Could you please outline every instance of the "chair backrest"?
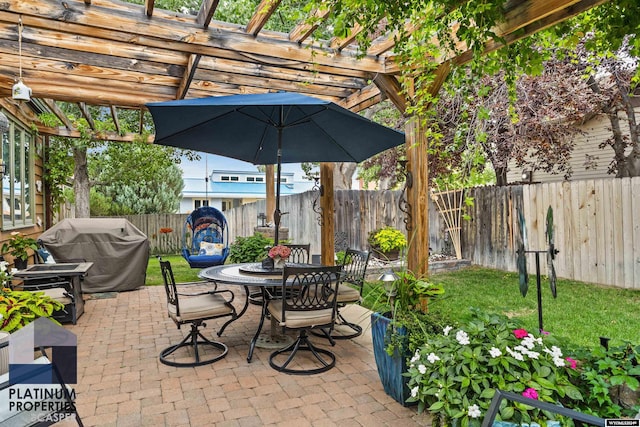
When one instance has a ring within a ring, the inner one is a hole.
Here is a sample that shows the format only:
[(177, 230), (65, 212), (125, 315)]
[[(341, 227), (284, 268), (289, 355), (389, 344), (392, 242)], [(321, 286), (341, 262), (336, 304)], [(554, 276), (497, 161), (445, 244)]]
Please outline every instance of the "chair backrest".
[(282, 295), (287, 295), (283, 300), (283, 308), (282, 319), (286, 322), (286, 311), (307, 311), (333, 309), (333, 313), (332, 317), (335, 319), (337, 303), (337, 290), (339, 285), (341, 266), (291, 266), (285, 264), (283, 271)]
[(309, 264), (310, 256), (310, 244), (288, 244), (284, 245), (291, 249), (291, 253), (286, 262), (292, 263), (303, 264)]
[(160, 258), (160, 263), (161, 271), (163, 278), (167, 299), (168, 304), (175, 306), (176, 315), (178, 319), (180, 315), (177, 288), (173, 272), (169, 261), (164, 261)]
[(342, 281), (356, 286), (358, 287), (361, 295), (364, 284), (368, 262), (371, 253), (367, 251), (361, 251), (353, 249), (347, 249), (345, 255), (342, 266)]

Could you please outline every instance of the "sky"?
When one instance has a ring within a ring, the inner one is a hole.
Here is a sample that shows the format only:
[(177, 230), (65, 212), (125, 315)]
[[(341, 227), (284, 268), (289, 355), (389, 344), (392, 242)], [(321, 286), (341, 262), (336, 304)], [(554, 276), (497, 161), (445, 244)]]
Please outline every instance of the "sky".
[[(206, 153), (200, 153), (202, 160), (195, 162), (191, 162), (184, 158), (179, 166), (183, 171), (183, 178), (203, 178), (207, 175), (210, 175), (212, 170), (242, 170), (257, 171), (256, 165), (230, 158)], [(304, 174), (299, 164), (283, 164), (281, 169), (285, 172), (294, 172), (294, 181), (302, 181)]]

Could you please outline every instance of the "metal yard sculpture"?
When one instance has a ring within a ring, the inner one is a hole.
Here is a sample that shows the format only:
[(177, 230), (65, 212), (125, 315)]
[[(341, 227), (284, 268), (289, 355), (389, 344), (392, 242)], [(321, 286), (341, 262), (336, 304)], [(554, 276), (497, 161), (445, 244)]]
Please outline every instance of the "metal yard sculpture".
[(525, 297), (528, 291), (528, 279), (526, 254), (531, 253), (535, 254), (536, 270), (537, 299), (539, 330), (543, 332), (541, 283), (540, 260), (540, 254), (546, 254), (547, 260), (548, 274), (551, 292), (554, 298), (557, 298), (556, 274), (553, 262), (559, 251), (555, 248), (554, 237), (553, 211), (550, 205), (546, 215), (545, 238), (547, 245), (547, 249), (539, 250), (527, 250), (528, 245), (526, 225), (523, 213), (519, 208), (518, 212), (518, 216), (520, 232), (520, 240), (517, 251), (517, 264), (519, 275), (519, 286), (522, 296)]

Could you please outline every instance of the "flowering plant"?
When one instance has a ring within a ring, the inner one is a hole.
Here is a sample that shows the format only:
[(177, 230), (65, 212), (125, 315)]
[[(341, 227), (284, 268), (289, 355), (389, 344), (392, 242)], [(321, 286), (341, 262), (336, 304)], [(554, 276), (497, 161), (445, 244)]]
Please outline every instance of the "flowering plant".
[[(573, 407), (575, 402), (583, 399), (582, 392), (569, 380), (576, 375), (576, 361), (563, 355), (559, 342), (548, 334), (533, 334), (520, 327), (516, 322), (502, 315), (490, 315), (474, 309), (472, 319), (458, 328), (445, 327), (442, 334), (431, 337), (425, 344), (418, 348), (411, 359), (408, 373), (411, 392), (410, 401), (419, 402), (419, 410), (428, 410), (433, 416), (436, 424), (467, 426), (480, 426), (483, 414), (487, 411), (496, 389), (518, 393), (529, 398)], [(500, 408), (498, 419), (511, 421), (519, 424), (547, 418), (549, 414), (542, 414), (540, 410), (520, 403), (510, 402)]]
[(291, 253), (291, 249), (289, 247), (282, 245), (276, 245), (269, 249), (268, 256), (273, 259), (278, 258), (285, 259), (289, 257)]

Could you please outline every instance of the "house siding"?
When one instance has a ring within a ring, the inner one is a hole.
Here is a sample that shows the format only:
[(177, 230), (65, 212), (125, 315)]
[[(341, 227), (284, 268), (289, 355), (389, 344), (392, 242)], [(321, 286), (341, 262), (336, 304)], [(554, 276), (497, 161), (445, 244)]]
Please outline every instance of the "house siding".
[[(533, 183), (542, 183), (559, 182), (567, 180), (572, 181), (591, 179), (601, 179), (612, 178), (616, 177), (608, 172), (614, 153), (612, 147), (599, 148), (600, 144), (612, 136), (609, 119), (604, 113), (596, 116), (580, 127), (584, 134), (575, 135), (575, 145), (569, 161), (573, 174), (566, 180), (564, 174), (552, 174), (541, 171), (534, 171), (532, 178)], [(513, 160), (509, 165), (507, 176), (507, 183), (521, 183), (523, 168), (518, 168)], [(628, 127), (626, 116), (621, 115), (621, 131), (628, 136)], [(585, 164), (588, 156), (592, 156), (594, 161), (588, 169)], [(640, 108), (636, 108), (636, 112), (640, 114)]]

